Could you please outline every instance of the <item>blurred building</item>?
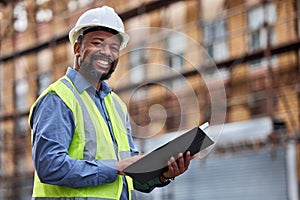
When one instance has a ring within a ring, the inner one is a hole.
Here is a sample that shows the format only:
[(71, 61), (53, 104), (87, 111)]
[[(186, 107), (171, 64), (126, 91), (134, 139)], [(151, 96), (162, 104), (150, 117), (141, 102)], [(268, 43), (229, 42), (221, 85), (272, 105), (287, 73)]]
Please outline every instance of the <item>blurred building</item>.
[(216, 140), (216, 144), (212, 150), (206, 152), (193, 162), (188, 172), (163, 189), (156, 189), (150, 194), (137, 194), (141, 199), (244, 199), (297, 200), (299, 195), (300, 168), (299, 129), (299, 102), (300, 98), (299, 71), (299, 16), (300, 0), (191, 0), (187, 1), (173, 0), (98, 0), (63, 0), (59, 1), (41, 0), (12, 1), (0, 0), (0, 126), (0, 199), (31, 199), (33, 168), (31, 157), (30, 132), (27, 123), (29, 108), (41, 92), (50, 84), (64, 74), (68, 66), (72, 66), (73, 60), (72, 48), (68, 41), (68, 33), (80, 14), (89, 8), (105, 5), (113, 6), (124, 21), (131, 39), (126, 50), (122, 51), (118, 69), (109, 81), (114, 90), (120, 95), (127, 104), (132, 122), (133, 135), (141, 152), (148, 152), (174, 136), (180, 131), (186, 130), (207, 121), (211, 122), (210, 135)]

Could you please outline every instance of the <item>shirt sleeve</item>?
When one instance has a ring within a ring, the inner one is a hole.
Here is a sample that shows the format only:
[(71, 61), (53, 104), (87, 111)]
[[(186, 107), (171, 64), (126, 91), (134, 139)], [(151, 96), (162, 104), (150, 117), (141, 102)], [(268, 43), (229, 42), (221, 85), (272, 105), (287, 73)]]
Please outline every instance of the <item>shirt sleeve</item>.
[(48, 94), (41, 99), (33, 111), (32, 117), (30, 123), (33, 135), (32, 148), (32, 157), (35, 168), (40, 180), (44, 183), (52, 184), (71, 187), (80, 187), (95, 186), (100, 184), (111, 183), (115, 181), (117, 177), (117, 173), (116, 160), (103, 160), (105, 161), (94, 160), (90, 161), (86, 160), (79, 160), (72, 158), (68, 155), (68, 148), (72, 140), (74, 129), (74, 118), (71, 111), (57, 95), (53, 94)]

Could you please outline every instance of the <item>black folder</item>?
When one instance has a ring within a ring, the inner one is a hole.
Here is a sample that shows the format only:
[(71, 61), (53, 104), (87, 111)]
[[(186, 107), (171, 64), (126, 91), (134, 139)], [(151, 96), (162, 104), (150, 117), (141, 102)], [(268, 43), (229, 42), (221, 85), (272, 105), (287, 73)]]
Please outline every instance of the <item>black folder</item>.
[(188, 151), (193, 155), (208, 147), (214, 143), (212, 139), (207, 136), (203, 130), (199, 127), (195, 127), (176, 138), (159, 147), (143, 157), (123, 170), (126, 174), (138, 182), (143, 184), (155, 178), (155, 177), (159, 177), (162, 173), (168, 169), (167, 162), (173, 155), (176, 160), (179, 153), (184, 153)]

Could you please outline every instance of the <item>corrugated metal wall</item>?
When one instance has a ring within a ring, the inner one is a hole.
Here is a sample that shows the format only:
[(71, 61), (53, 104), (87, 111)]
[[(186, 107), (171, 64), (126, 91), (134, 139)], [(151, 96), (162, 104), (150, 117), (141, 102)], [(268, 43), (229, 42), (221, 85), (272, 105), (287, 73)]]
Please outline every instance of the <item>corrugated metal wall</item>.
[(262, 151), (254, 151), (242, 152), (220, 156), (211, 155), (205, 160), (193, 160), (192, 164), (187, 172), (179, 177), (171, 184), (164, 188), (156, 189), (149, 194), (138, 193), (138, 199), (165, 199), (188, 200), (197, 200), (201, 199), (208, 200), (263, 200), (283, 200), (288, 199), (286, 149), (281, 148), (276, 150), (267, 149)]

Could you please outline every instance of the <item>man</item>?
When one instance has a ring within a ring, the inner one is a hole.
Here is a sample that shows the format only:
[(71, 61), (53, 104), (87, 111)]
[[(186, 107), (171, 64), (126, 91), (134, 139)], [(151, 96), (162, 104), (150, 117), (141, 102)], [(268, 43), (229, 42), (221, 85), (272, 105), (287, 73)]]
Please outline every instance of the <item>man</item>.
[(105, 6), (104, 7), (92, 9), (84, 13), (78, 20), (76, 24), (69, 34), (70, 40), (73, 45), (74, 55), (74, 67), (68, 69), (65, 76), (51, 85), (44, 91), (31, 108), (29, 120), (32, 131), (32, 155), (35, 168), (35, 176), (33, 192), (33, 199), (131, 199), (133, 189), (148, 193), (155, 188), (167, 185), (171, 179), (186, 171), (192, 158), (189, 152), (185, 155), (185, 160), (181, 152), (177, 163), (173, 156), (168, 162), (168, 170), (150, 182), (142, 185), (128, 177), (122, 170), (142, 157), (136, 156), (138, 152), (134, 146), (126, 106), (112, 90), (104, 80), (108, 79), (114, 71), (118, 63), (120, 49), (124, 48), (129, 38), (124, 31), (124, 24), (112, 8)]

